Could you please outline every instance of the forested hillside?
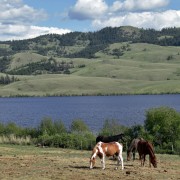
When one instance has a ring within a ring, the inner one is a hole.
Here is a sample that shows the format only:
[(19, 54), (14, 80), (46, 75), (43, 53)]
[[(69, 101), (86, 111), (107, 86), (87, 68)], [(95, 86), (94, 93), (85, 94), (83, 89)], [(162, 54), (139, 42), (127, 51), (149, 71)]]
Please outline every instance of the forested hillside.
[(42, 36), (32, 39), (1, 42), (0, 51), (0, 56), (7, 56), (12, 55), (21, 51), (33, 51), (39, 54), (44, 55), (51, 55), (61, 57), (79, 57), (90, 58), (95, 57), (95, 53), (106, 48), (110, 44), (121, 42), (142, 43), (147, 43), (159, 45), (164, 46), (180, 46), (180, 28), (172, 28), (162, 29), (161, 31), (157, 31), (153, 29), (140, 29), (133, 27), (119, 27), (111, 28), (113, 27), (108, 27), (96, 32), (81, 33), (83, 32), (72, 32), (64, 35), (50, 34)]
[[(84, 94), (88, 95), (107, 94), (165, 93), (179, 93), (180, 89), (177, 85), (180, 78), (180, 70), (179, 66), (180, 60), (180, 28), (169, 28), (158, 31), (151, 29), (141, 29), (129, 26), (112, 28), (108, 27), (96, 32), (73, 32), (63, 35), (49, 34), (37, 37), (32, 39), (0, 42), (0, 87), (1, 85), (0, 95), (4, 96), (4, 94), (12, 95), (17, 94), (34, 95), (37, 91), (39, 95), (49, 94), (49, 90), (54, 95), (80, 95)], [(54, 89), (47, 89), (45, 93), (43, 87), (49, 83), (49, 77), (53, 77), (52, 81)], [(70, 76), (58, 76), (64, 74)], [(35, 91), (29, 92), (29, 88)], [(42, 77), (43, 81), (38, 82)], [(7, 84), (12, 84), (9, 88)], [(108, 87), (111, 83), (111, 88)], [(84, 79), (89, 78), (88, 81)], [(62, 85), (60, 89), (60, 84)]]

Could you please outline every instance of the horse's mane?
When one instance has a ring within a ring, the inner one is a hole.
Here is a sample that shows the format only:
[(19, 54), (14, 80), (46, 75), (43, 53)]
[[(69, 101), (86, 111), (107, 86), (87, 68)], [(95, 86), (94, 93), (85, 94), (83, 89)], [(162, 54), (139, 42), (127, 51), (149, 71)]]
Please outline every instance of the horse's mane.
[(148, 147), (150, 157), (154, 159), (155, 158), (155, 154), (154, 151), (153, 146), (150, 142), (146, 141), (147, 143), (146, 142), (147, 146), (147, 149)]
[(127, 151), (130, 152), (134, 149), (137, 149), (137, 145), (140, 140), (145, 140), (142, 138), (134, 138), (131, 143)]

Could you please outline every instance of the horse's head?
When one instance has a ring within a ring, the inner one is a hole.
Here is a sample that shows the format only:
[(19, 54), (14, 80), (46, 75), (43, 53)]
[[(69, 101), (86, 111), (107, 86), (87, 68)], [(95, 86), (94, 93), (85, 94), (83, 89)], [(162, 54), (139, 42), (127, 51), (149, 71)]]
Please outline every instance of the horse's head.
[(152, 157), (150, 160), (152, 164), (154, 167), (155, 168), (157, 168), (157, 160), (155, 155), (153, 159)]
[(127, 161), (130, 161), (131, 157), (131, 151), (127, 150)]
[(101, 144), (100, 141), (94, 148), (92, 154), (90, 158), (90, 169), (92, 169), (94, 167), (95, 163), (95, 159), (97, 155), (98, 151), (98, 150), (97, 146)]
[(90, 160), (90, 169), (92, 169), (94, 167), (95, 163), (95, 157), (91, 157)]

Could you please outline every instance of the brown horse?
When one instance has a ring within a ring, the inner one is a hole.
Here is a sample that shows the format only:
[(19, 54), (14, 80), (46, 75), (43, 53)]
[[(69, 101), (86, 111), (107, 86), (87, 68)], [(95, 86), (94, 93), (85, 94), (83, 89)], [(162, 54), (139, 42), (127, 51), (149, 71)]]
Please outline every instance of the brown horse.
[(149, 154), (149, 165), (151, 168), (151, 162), (156, 169), (157, 165), (157, 162), (156, 157), (154, 151), (153, 145), (148, 141), (144, 141), (140, 140), (138, 143), (137, 148), (138, 151), (140, 156), (141, 162), (141, 166), (144, 166), (145, 160), (146, 155)]
[[(96, 156), (98, 156), (101, 160), (102, 165), (102, 169), (105, 169), (105, 156), (109, 157), (110, 156), (116, 155), (117, 157), (117, 163), (118, 167), (121, 161), (122, 169), (122, 170), (124, 169), (123, 160), (122, 154), (123, 148), (122, 144), (118, 143), (119, 142), (114, 142), (108, 143), (98, 142), (94, 148), (93, 149), (92, 154), (90, 158), (90, 169), (92, 169), (94, 167), (95, 163)], [(116, 170), (118, 168), (117, 166)]]
[(131, 157), (131, 153), (133, 153), (133, 160), (135, 160), (135, 154), (137, 150), (137, 145), (140, 140), (145, 140), (142, 138), (135, 138), (137, 139), (133, 139), (127, 151), (127, 161), (130, 161)]

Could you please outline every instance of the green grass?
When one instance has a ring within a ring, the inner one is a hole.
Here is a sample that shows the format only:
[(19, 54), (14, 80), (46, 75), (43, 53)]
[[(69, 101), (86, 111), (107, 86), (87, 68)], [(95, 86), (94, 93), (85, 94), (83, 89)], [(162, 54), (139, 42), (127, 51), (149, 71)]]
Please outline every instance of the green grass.
[(46, 58), (48, 57), (44, 56), (31, 52), (23, 52), (15, 54), (9, 68), (9, 70), (11, 70), (18, 67), (25, 65), (29, 63), (37, 62), (42, 60), (44, 59), (48, 59)]
[(29, 77), (17, 82), (1, 87), (0, 94), (2, 96), (17, 96), (15, 95), (24, 96), (54, 96), (86, 95), (107, 95), (130, 94), (147, 94), (172, 93), (176, 93), (180, 92), (180, 85), (179, 81), (175, 80), (163, 81), (155, 81), (133, 80), (128, 80), (111, 78), (97, 77), (88, 77), (61, 75), (40, 75), (42, 76)]
[[(129, 44), (131, 51), (124, 51), (124, 55), (119, 58), (103, 53), (102, 51), (96, 54), (99, 58), (94, 59), (72, 58), (56, 58), (57, 61), (73, 61), (75, 68), (71, 69), (71, 75), (53, 74), (48, 74), (33, 76), (17, 76), (20, 81), (3, 86), (1, 84), (0, 92), (0, 96), (49, 96), (57, 95), (55, 96), (70, 95), (101, 95), (136, 94), (147, 94), (176, 93), (180, 93), (180, 54), (179, 56), (180, 47), (165, 47), (148, 44), (139, 43), (135, 44)], [(35, 53), (28, 52), (20, 53), (15, 55), (10, 68), (11, 69), (30, 62), (36, 62), (49, 57), (42, 56)], [(128, 43), (115, 43), (110, 46), (108, 51), (111, 51), (116, 48), (120, 48)], [(168, 60), (166, 58), (171, 55), (172, 59)], [(86, 65), (83, 68), (79, 68), (79, 65)], [(75, 50), (75, 46), (73, 50)]]

